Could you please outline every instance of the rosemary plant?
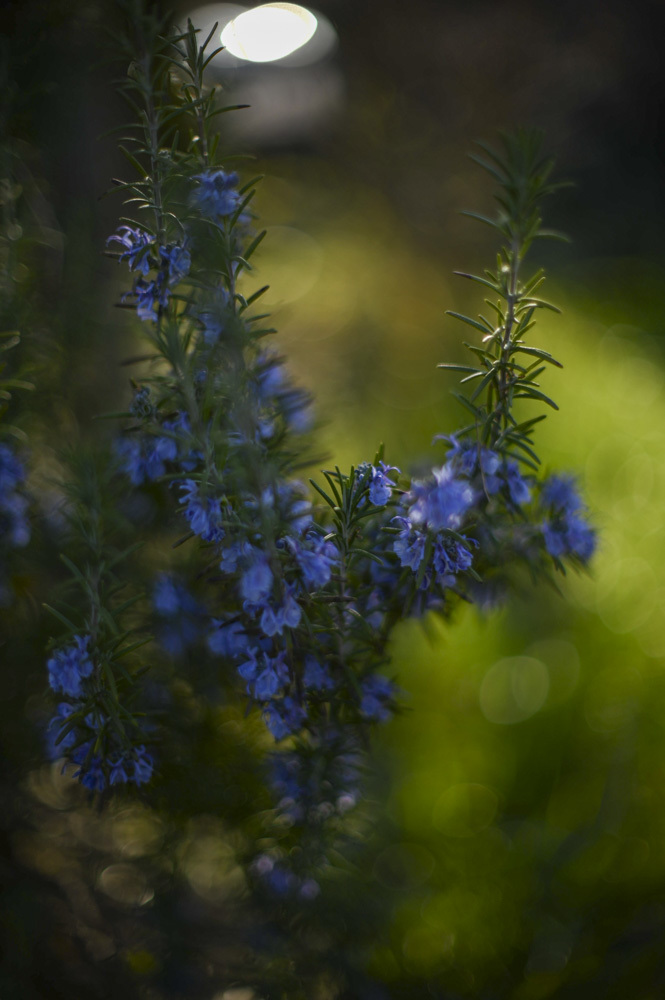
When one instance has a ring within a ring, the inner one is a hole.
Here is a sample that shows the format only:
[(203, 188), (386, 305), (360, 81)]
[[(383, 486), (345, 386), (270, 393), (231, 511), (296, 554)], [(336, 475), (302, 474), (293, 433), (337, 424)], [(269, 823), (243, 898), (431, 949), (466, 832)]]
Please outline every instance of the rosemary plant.
[[(179, 32), (132, 4), (127, 6), (128, 32), (118, 41), (130, 70), (122, 88), (135, 115), (119, 142), (134, 177), (114, 182), (127, 207), (107, 250), (130, 274), (122, 305), (136, 316), (147, 346), (115, 444), (115, 474), (174, 512), (165, 524), (173, 545), (195, 546), (193, 579), (204, 596), (196, 599), (171, 573), (157, 577), (152, 599), (177, 676), (179, 655), (205, 632), (207, 657), (225, 677), (235, 677), (239, 697), (258, 710), (277, 749), (269, 751), (269, 771), (280, 835), (247, 866), (258, 888), (304, 902), (316, 896), (359, 794), (372, 727), (389, 719), (400, 698), (390, 671), (390, 635), (396, 621), (430, 612), (448, 616), (460, 599), (491, 603), (508, 592), (514, 567), (526, 564), (537, 576), (589, 561), (595, 536), (572, 478), (541, 475), (533, 438), (540, 415), (521, 417), (522, 400), (555, 406), (536, 381), (554, 358), (527, 342), (538, 310), (551, 306), (535, 296), (544, 275), (523, 278), (523, 260), (534, 238), (549, 235), (540, 226), (540, 203), (554, 189), (533, 132), (506, 136), (501, 155), (485, 147), (488, 169), (499, 185), (499, 218), (485, 220), (503, 239), (496, 271), (466, 276), (492, 292), (492, 319), (459, 317), (483, 338), (470, 346), (475, 364), (442, 366), (462, 372), (474, 391), (462, 400), (472, 422), (445, 437), (446, 457), (427, 479), (411, 481), (379, 453), (345, 472), (334, 466), (308, 487), (299, 477), (310, 460), (311, 398), (289, 378), (282, 356), (267, 343), (272, 330), (257, 305), (266, 288), (252, 289), (252, 259), (265, 233), (256, 230), (255, 178), (243, 180), (219, 150), (216, 117), (231, 110), (205, 82), (205, 69), (215, 53), (190, 22)], [(77, 620), (57, 612), (68, 631), (59, 638), (49, 663), (50, 686), (70, 699), (60, 704), (50, 730), (59, 753), (77, 764), (80, 781), (102, 795), (118, 783), (144, 784), (159, 767), (158, 743), (170, 740), (167, 722), (147, 724), (133, 706), (139, 702), (139, 677), (159, 655), (151, 646), (139, 667), (137, 641), (118, 621), (131, 605), (115, 596), (121, 587), (91, 499), (76, 528), (90, 550), (84, 567), (68, 561), (88, 608)], [(137, 657), (135, 669), (123, 668), (124, 657)]]

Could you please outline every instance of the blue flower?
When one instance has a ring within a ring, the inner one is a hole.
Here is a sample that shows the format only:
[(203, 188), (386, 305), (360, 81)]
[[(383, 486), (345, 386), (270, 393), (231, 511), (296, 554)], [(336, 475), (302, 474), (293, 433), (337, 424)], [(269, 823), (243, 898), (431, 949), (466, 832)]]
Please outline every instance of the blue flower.
[(259, 701), (269, 701), (282, 691), (289, 682), (289, 672), (284, 652), (279, 652), (273, 659), (255, 646), (249, 650), (249, 658), (238, 667), (238, 673), (247, 683), (247, 692)]
[(141, 745), (134, 750), (134, 770), (131, 778), (137, 786), (147, 783), (151, 779), (154, 768), (154, 760), (151, 754), (146, 751), (145, 746)]
[(120, 438), (115, 444), (115, 451), (123, 471), (134, 485), (141, 485), (145, 482), (155, 481), (167, 473), (165, 462), (177, 459), (177, 443), (172, 439), (166, 437), (147, 435)]
[(547, 520), (543, 523), (542, 530), (547, 550), (554, 558), (561, 558), (567, 555), (574, 555), (585, 562), (591, 558), (595, 550), (596, 544), (596, 533), (582, 516), (565, 512), (554, 520)]
[(202, 460), (202, 453), (191, 447), (192, 433), (188, 414), (184, 411), (179, 411), (174, 419), (163, 421), (162, 430), (173, 436), (160, 438), (162, 453), (166, 452), (166, 441), (169, 445), (170, 453), (167, 457), (172, 461), (177, 461), (181, 469), (186, 472), (192, 472)]
[(571, 552), (583, 561), (588, 561), (592, 556), (596, 547), (596, 534), (594, 530), (582, 517), (571, 515), (568, 520), (567, 538), (567, 542)]
[(191, 256), (187, 246), (174, 243), (167, 246), (160, 246), (159, 250), (160, 256), (160, 265), (163, 272), (169, 285), (175, 285), (186, 276), (190, 269), (191, 265)]
[(256, 549), (252, 549), (248, 566), (242, 574), (240, 580), (240, 593), (243, 600), (259, 605), (267, 599), (272, 589), (273, 583), (273, 574), (266, 555)]
[(92, 791), (103, 792), (106, 787), (106, 776), (103, 769), (101, 757), (95, 756), (90, 761), (86, 768), (82, 765), (80, 769), (74, 776), (78, 776), (82, 785)]
[(264, 655), (265, 669), (256, 677), (253, 687), (253, 694), (257, 701), (269, 701), (282, 691), (289, 680), (288, 668), (284, 658), (285, 654), (281, 653), (276, 657), (271, 659)]
[(247, 650), (248, 659), (239, 665), (237, 669), (238, 673), (247, 683), (246, 690), (250, 695), (252, 692), (252, 686), (258, 675), (263, 664), (263, 654), (261, 650), (255, 646)]
[(271, 403), (275, 397), (282, 392), (286, 384), (286, 378), (281, 359), (274, 355), (268, 354), (258, 360), (262, 366), (258, 372), (257, 378), (258, 386), (258, 397), (261, 404), (266, 405)]
[(293, 533), (302, 535), (313, 523), (311, 512), (312, 506), (310, 501), (304, 497), (305, 489), (300, 481), (295, 480), (287, 482), (283, 481), (278, 484), (276, 492), (272, 487), (265, 488), (259, 501), (253, 500), (247, 502), (247, 506), (251, 509), (259, 509), (263, 507), (275, 508), (280, 517), (288, 523)]
[(120, 226), (118, 233), (108, 237), (107, 244), (114, 241), (119, 243), (126, 249), (120, 254), (119, 261), (127, 259), (130, 270), (140, 272), (144, 276), (148, 274), (153, 264), (150, 253), (146, 250), (154, 243), (153, 237), (144, 231), (127, 226)]
[(127, 783), (130, 779), (127, 770), (128, 764), (126, 756), (122, 755), (110, 762), (109, 784), (112, 786), (116, 784)]
[(305, 391), (294, 388), (281, 395), (280, 403), (283, 414), (290, 431), (296, 434), (303, 434), (312, 429), (313, 422), (312, 399)]
[(240, 196), (236, 188), (238, 181), (238, 176), (235, 172), (225, 173), (223, 169), (219, 169), (194, 176), (193, 180), (199, 182), (191, 194), (191, 201), (204, 217), (216, 222), (233, 214), (240, 204)]
[(469, 484), (456, 478), (453, 468), (448, 465), (433, 471), (434, 481), (424, 482), (414, 482), (412, 486), (412, 495), (414, 501), (407, 514), (409, 521), (415, 525), (423, 524), (435, 531), (445, 528), (457, 530), (460, 526), (466, 513), (474, 502), (474, 492)]
[(219, 565), (220, 570), (225, 573), (232, 573), (236, 571), (239, 562), (246, 548), (240, 542), (235, 542), (229, 545), (225, 545), (221, 553), (221, 559)]
[(207, 642), (210, 651), (221, 656), (234, 657), (247, 652), (249, 640), (247, 635), (239, 621), (226, 622), (220, 619), (211, 619), (214, 630), (208, 635)]
[(594, 553), (596, 545), (596, 533), (584, 518), (585, 506), (579, 495), (573, 477), (553, 475), (542, 485), (541, 500), (544, 506), (549, 509), (549, 515), (541, 525), (547, 551), (556, 559), (569, 555), (575, 556), (584, 562), (588, 561)]
[(549, 507), (554, 511), (572, 513), (582, 510), (584, 505), (579, 495), (574, 478), (570, 476), (552, 475), (542, 485), (541, 496), (543, 505)]
[(473, 557), (471, 551), (463, 544), (449, 535), (443, 535), (438, 537), (434, 546), (433, 563), (436, 573), (442, 576), (453, 575), (468, 571), (472, 565)]
[(273, 601), (266, 603), (261, 614), (260, 625), (263, 632), (268, 636), (281, 635), (285, 627), (296, 628), (301, 619), (302, 611), (295, 597), (295, 590), (293, 586), (286, 585), (284, 589), (284, 596), (281, 604), (277, 604)]
[(180, 502), (185, 505), (184, 514), (193, 532), (207, 542), (216, 542), (221, 541), (225, 534), (222, 524), (223, 516), (220, 498), (200, 496), (200, 486), (194, 481), (188, 478), (181, 486), (182, 496)]
[(186, 589), (169, 574), (158, 574), (153, 589), (152, 602), (156, 612), (161, 616), (170, 618), (184, 611), (188, 613), (196, 613), (200, 610), (197, 602), (187, 593)]
[(75, 706), (68, 703), (63, 702), (58, 704), (56, 710), (47, 727), (46, 736), (47, 749), (50, 759), (56, 759), (65, 755), (65, 751), (70, 750), (77, 740), (77, 733), (73, 727), (58, 743), (58, 738), (68, 720), (75, 710)]
[(505, 463), (505, 478), (511, 499), (516, 505), (522, 505), (528, 503), (531, 498), (531, 492), (528, 484), (521, 474), (518, 466), (516, 462), (510, 460)]
[(171, 420), (165, 420), (162, 425), (163, 429), (175, 435), (187, 436), (191, 436), (191, 427), (188, 414), (184, 411), (179, 411), (176, 416)]
[(358, 471), (362, 473), (370, 469), (370, 475), (369, 496), (371, 503), (377, 506), (382, 506), (388, 503), (392, 494), (392, 488), (396, 486), (395, 482), (389, 478), (389, 473), (401, 471), (396, 467), (390, 466), (381, 461), (378, 466), (368, 465), (361, 465)]
[(393, 549), (399, 559), (402, 566), (410, 568), (413, 572), (417, 573), (425, 554), (426, 539), (423, 533), (414, 529), (407, 519), (402, 517), (396, 517), (392, 519), (402, 525), (402, 529), (393, 544)]
[(305, 661), (303, 677), (303, 682), (305, 687), (311, 690), (318, 691), (330, 690), (335, 687), (335, 683), (327, 667), (321, 664), (313, 656), (308, 656)]
[(303, 725), (307, 717), (305, 708), (290, 695), (280, 700), (271, 702), (264, 710), (263, 714), (266, 725), (277, 742), (298, 731)]
[(141, 418), (148, 418), (152, 416), (155, 408), (151, 400), (151, 390), (149, 386), (141, 386), (135, 393), (130, 408), (130, 412), (133, 416)]
[(501, 462), (500, 455), (496, 452), (471, 440), (458, 441), (455, 435), (436, 435), (435, 440), (441, 438), (449, 442), (451, 446), (448, 456), (450, 465), (458, 472), (470, 479), (479, 474), (481, 482), (479, 487), (488, 495), (494, 495), (501, 487), (501, 480), (497, 474)]
[(74, 643), (66, 648), (56, 651), (46, 664), (49, 674), (49, 684), (54, 691), (60, 691), (72, 697), (78, 697), (82, 692), (81, 682), (90, 676), (93, 670), (93, 665), (88, 649), (91, 636), (74, 636)]
[[(305, 583), (312, 588), (319, 589), (325, 586), (330, 580), (333, 569), (339, 561), (339, 553), (335, 545), (316, 532), (310, 530), (305, 537), (302, 544), (295, 543), (295, 554), (296, 560), (302, 572)], [(305, 545), (311, 546), (305, 549)]]
[(474, 442), (466, 440), (460, 442), (455, 435), (436, 434), (433, 441), (442, 440), (448, 441), (450, 446), (448, 456), (449, 462), (462, 474), (470, 478), (474, 475), (478, 464), (478, 445)]
[(373, 721), (384, 722), (390, 719), (392, 713), (389, 707), (394, 698), (395, 690), (393, 683), (382, 675), (372, 673), (361, 682), (362, 697), (360, 707), (361, 713), (368, 719)]

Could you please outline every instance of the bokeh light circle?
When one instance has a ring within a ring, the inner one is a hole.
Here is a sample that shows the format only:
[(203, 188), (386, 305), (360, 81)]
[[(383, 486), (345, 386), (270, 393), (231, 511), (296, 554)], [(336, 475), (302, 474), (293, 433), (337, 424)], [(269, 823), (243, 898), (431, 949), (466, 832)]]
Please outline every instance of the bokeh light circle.
[(522, 722), (536, 713), (544, 705), (549, 689), (549, 673), (546, 666), (541, 660), (528, 656), (515, 656), (499, 660), (487, 671), (481, 685), (479, 699), (481, 711), (487, 720), (496, 724), (507, 725)]
[(228, 23), (221, 32), (221, 42), (232, 55), (245, 61), (259, 63), (274, 62), (284, 58), (303, 46), (311, 39), (317, 28), (317, 19), (312, 12), (298, 5), (278, 2), (262, 5), (244, 12)]

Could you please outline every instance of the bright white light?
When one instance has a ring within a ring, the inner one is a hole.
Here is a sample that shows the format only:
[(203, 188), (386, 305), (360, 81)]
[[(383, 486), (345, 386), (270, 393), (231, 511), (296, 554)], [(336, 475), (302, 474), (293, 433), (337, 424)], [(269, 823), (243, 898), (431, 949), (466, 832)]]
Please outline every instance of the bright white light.
[(271, 62), (284, 58), (303, 46), (311, 39), (317, 28), (317, 18), (308, 10), (295, 4), (278, 2), (263, 5), (244, 12), (226, 25), (221, 34), (221, 42), (231, 54), (241, 59), (252, 62)]

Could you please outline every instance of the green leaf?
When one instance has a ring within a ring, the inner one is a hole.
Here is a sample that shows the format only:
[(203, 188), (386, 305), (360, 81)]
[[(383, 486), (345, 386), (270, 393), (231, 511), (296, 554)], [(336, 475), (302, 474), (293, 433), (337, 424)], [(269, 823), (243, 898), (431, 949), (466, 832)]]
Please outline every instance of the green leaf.
[(310, 483), (314, 488), (323, 498), (328, 505), (334, 510), (339, 509), (337, 503), (329, 497), (321, 487), (314, 480), (310, 478)]
[(546, 229), (541, 229), (535, 234), (535, 238), (542, 239), (548, 239), (566, 243), (572, 243), (571, 239), (565, 234), (558, 231)]
[(476, 420), (480, 421), (483, 417), (482, 411), (471, 402), (467, 397), (460, 393), (453, 393), (453, 396), (466, 408), (473, 414)]
[(550, 310), (558, 314), (561, 314), (561, 310), (557, 307), (547, 301), (529, 296), (527, 301), (525, 299), (525, 305), (529, 306), (533, 305)]
[(88, 582), (82, 572), (66, 554), (60, 552), (59, 559), (65, 564), (72, 574), (85, 588), (89, 587)]
[[(499, 168), (503, 171), (506, 176), (510, 176), (510, 171), (508, 166), (495, 150), (485, 142), (481, 140), (475, 140), (475, 144), (482, 149), (484, 153), (492, 159)], [(499, 132), (499, 134), (503, 136), (502, 132)]]
[(473, 353), (488, 367), (493, 364), (495, 360), (495, 356), (490, 352), (484, 348), (465, 342), (464, 341), (464, 346)]
[(192, 530), (179, 539), (173, 543), (172, 542), (171, 548), (174, 549), (180, 546), (195, 536), (195, 534)]
[(3, 379), (2, 382), (3, 386), (27, 390), (34, 390), (35, 386), (31, 383), (15, 378), (10, 378), (8, 379)]
[(485, 334), (489, 331), (493, 333), (493, 329), (489, 325), (485, 325), (478, 321), (459, 313), (450, 310), (446, 310), (446, 315), (453, 317)]
[(251, 305), (261, 296), (269, 289), (270, 285), (263, 286), (246, 299), (246, 304), (248, 308)]
[(77, 626), (73, 624), (70, 620), (50, 605), (43, 603), (43, 607), (53, 615), (73, 633), (77, 632)]
[(489, 173), (496, 180), (501, 184), (505, 184), (505, 178), (501, 173), (488, 163), (481, 157), (473, 153), (469, 153), (469, 158), (478, 165)]
[(495, 220), (481, 214), (475, 212), (464, 210), (462, 210), (458, 213), (464, 216), (480, 222), (502, 233), (503, 235), (503, 227)]
[(539, 390), (534, 388), (517, 393), (515, 393), (514, 398), (529, 398), (544, 402), (556, 410), (560, 409), (554, 401)]
[[(355, 547), (349, 550), (349, 557), (356, 555), (361, 555), (381, 566), (385, 565), (384, 564), (382, 559), (374, 553), (369, 550), (359, 547)], [(372, 510), (369, 514), (374, 513)]]
[(245, 252), (244, 256), (245, 260), (249, 260), (258, 247), (265, 237), (267, 231), (263, 230), (256, 236)]
[(116, 703), (119, 701), (117, 688), (115, 679), (111, 665), (106, 659), (103, 664), (105, 674), (114, 699)]
[(502, 294), (502, 290), (499, 284), (487, 279), (470, 273), (454, 270), (453, 274), (464, 278), (490, 288), (498, 294)]
[(473, 366), (450, 363), (439, 363), (436, 367), (464, 373), (477, 373), (482, 374), (482, 371)]
[(498, 367), (492, 367), (485, 375), (482, 380), (475, 389), (470, 398), (472, 403), (476, 399), (489, 384), (494, 379), (498, 378)]
[(152, 641), (152, 636), (149, 636), (136, 641), (127, 646), (126, 646), (114, 653), (113, 658), (114, 661), (126, 656)]
[(118, 148), (129, 162), (135, 169), (141, 177), (146, 178), (148, 177), (148, 173), (143, 166), (129, 150), (127, 150), (124, 146), (119, 144)]
[[(337, 489), (337, 485), (333, 477), (332, 473), (328, 471), (324, 471), (323, 473), (339, 505), (342, 506), (342, 497)], [(343, 479), (338, 469), (337, 476), (338, 474), (338, 482), (343, 493)]]

